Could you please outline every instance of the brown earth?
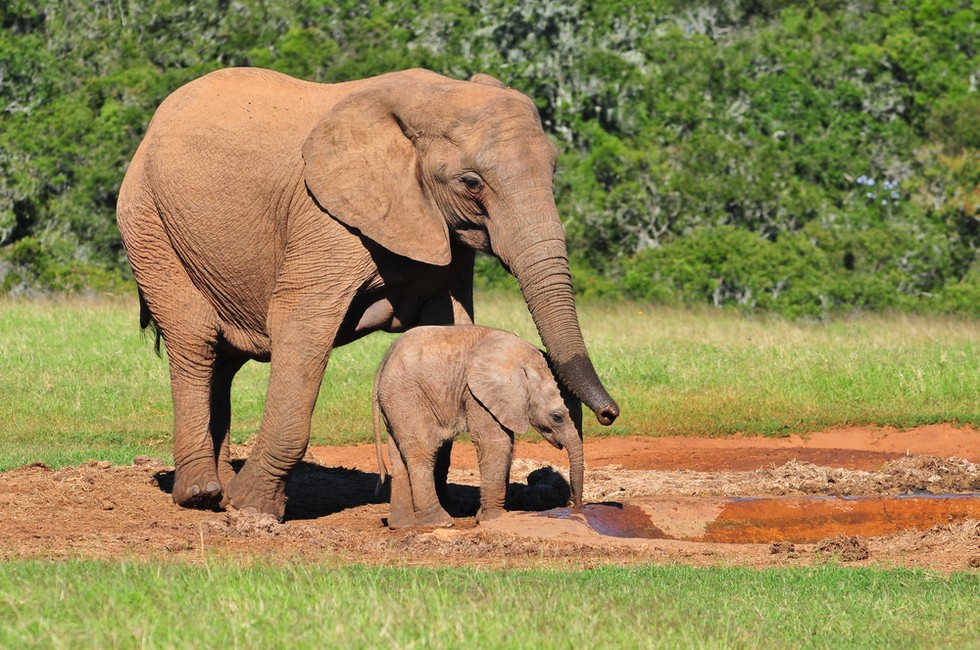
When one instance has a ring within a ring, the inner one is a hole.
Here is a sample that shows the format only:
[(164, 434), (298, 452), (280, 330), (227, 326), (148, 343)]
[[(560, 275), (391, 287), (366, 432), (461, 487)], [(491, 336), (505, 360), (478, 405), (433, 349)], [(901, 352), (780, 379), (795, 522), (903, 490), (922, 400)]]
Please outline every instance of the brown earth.
[[(908, 430), (851, 428), (790, 437), (587, 439), (586, 510), (533, 512), (559, 506), (567, 495), (564, 454), (543, 443), (517, 442), (508, 514), (478, 526), (473, 518), (478, 498), (478, 477), (472, 445), (457, 443), (449, 479), (458, 523), (452, 529), (391, 531), (383, 525), (388, 506), (374, 500), (377, 471), (373, 445), (312, 448), (289, 484), (286, 523), (244, 513), (186, 510), (173, 505), (169, 494), (174, 472), (159, 460), (142, 458), (125, 467), (97, 461), (55, 471), (38, 464), (0, 473), (0, 559), (89, 557), (199, 561), (213, 556), (274, 561), (299, 558), (340, 563), (412, 565), (567, 567), (646, 563), (766, 567), (804, 565), (832, 561), (856, 565), (920, 567), (948, 572), (980, 569), (980, 518), (975, 515), (980, 497), (941, 500), (974, 514), (939, 513), (935, 522), (913, 517), (897, 530), (853, 527), (861, 517), (851, 512), (837, 533), (806, 520), (808, 498), (825, 494), (821, 507), (849, 509), (857, 501), (870, 502), (894, 524), (916, 507), (912, 501), (850, 498), (980, 493), (980, 430), (939, 424)], [(773, 519), (827, 537), (803, 542), (789, 541), (775, 529), (763, 544), (694, 541), (728, 504), (781, 504), (791, 509)]]

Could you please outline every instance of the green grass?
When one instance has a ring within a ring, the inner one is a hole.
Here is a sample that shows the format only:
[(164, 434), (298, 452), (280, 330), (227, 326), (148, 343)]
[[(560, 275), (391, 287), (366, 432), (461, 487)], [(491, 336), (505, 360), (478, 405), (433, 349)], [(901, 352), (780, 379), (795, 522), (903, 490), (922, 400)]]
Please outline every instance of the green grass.
[[(333, 562), (236, 565), (226, 559), (202, 564), (74, 561), (11, 561), (0, 563), (0, 647), (589, 647), (980, 647), (980, 580), (974, 571), (943, 576), (921, 571), (857, 569), (829, 566), (758, 571), (734, 568), (639, 567), (568, 571), (538, 571), (336, 567)], [(978, 322), (937, 318), (863, 316), (823, 324), (740, 317), (728, 312), (650, 309), (636, 304), (587, 304), (579, 309), (584, 331), (602, 377), (623, 408), (623, 417), (608, 430), (591, 423), (587, 435), (723, 435), (739, 432), (775, 434), (851, 424), (912, 424), (953, 420), (980, 426)], [(171, 410), (166, 364), (138, 332), (133, 298), (30, 301), (7, 298), (0, 303), (0, 470), (38, 460), (57, 467), (96, 457), (124, 464), (140, 453), (169, 457)], [(392, 336), (375, 335), (334, 352), (314, 418), (314, 442), (341, 443), (370, 440), (370, 380)], [(269, 366), (249, 363), (237, 377), (234, 391), (235, 441), (242, 441), (258, 429)], [(536, 340), (532, 323), (518, 297), (494, 294), (478, 296), (478, 320)]]
[[(706, 435), (803, 433), (836, 426), (878, 424), (902, 427), (948, 421), (980, 425), (980, 323), (973, 320), (928, 317), (867, 315), (824, 323), (796, 323), (776, 318), (745, 318), (726, 311), (659, 309), (631, 303), (580, 305), (580, 320), (599, 373), (624, 412), (613, 428), (603, 428), (587, 417), (587, 435)], [(166, 359), (153, 355), (151, 342), (138, 331), (135, 299), (121, 298), (42, 300), (2, 299), (0, 309), (0, 470), (38, 460), (56, 467), (96, 458), (126, 463), (139, 453), (168, 457), (172, 416)], [(370, 380), (394, 335), (376, 334), (333, 352), (313, 420), (313, 441), (321, 445), (371, 441)], [(250, 363), (237, 375), (233, 391), (234, 441), (242, 442), (259, 429), (269, 364)], [(537, 343), (535, 329), (519, 296), (497, 293), (476, 296), (478, 322), (511, 330)]]
[(0, 565), (0, 647), (332, 647), (529, 648), (566, 647), (653, 648), (700, 647), (752, 648), (759, 647), (830, 648), (848, 647), (963, 648), (980, 644), (980, 577), (963, 573), (945, 577), (926, 572), (847, 569), (833, 565), (804, 569), (700, 569), (684, 567), (603, 568), (581, 571), (544, 571), (339, 567), (312, 564), (242, 565), (211, 561), (203, 566), (85, 561), (53, 563), (34, 561)]
[(611, 306), (588, 305), (583, 313), (583, 325), (597, 367), (622, 407), (623, 415), (612, 429), (591, 428), (592, 434), (695, 435), (721, 436), (736, 433), (774, 435), (809, 432), (846, 425), (887, 425), (905, 427), (941, 422), (980, 423), (980, 322), (973, 320), (902, 315), (863, 315), (825, 323), (789, 321), (774, 317), (749, 318), (709, 309), (688, 311), (652, 309), (630, 303)]

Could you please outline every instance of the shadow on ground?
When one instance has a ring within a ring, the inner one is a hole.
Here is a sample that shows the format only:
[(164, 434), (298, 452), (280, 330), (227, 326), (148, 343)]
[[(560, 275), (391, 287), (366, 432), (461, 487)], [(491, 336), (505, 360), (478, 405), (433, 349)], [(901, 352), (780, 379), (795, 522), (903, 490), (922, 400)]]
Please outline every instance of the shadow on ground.
[[(285, 520), (309, 520), (324, 517), (352, 508), (388, 501), (388, 486), (376, 499), (375, 490), (378, 480), (377, 473), (339, 467), (327, 467), (313, 463), (300, 462), (287, 483)], [(560, 473), (549, 467), (537, 470), (530, 475), (527, 483), (510, 483), (506, 504), (508, 510), (542, 511), (567, 505), (571, 488)], [(479, 509), (479, 487), (449, 483), (443, 506), (451, 516), (458, 518), (474, 517)], [(154, 479), (162, 492), (172, 494), (174, 483), (174, 469), (155, 473)], [(233, 464), (237, 473), (245, 461), (235, 460)]]

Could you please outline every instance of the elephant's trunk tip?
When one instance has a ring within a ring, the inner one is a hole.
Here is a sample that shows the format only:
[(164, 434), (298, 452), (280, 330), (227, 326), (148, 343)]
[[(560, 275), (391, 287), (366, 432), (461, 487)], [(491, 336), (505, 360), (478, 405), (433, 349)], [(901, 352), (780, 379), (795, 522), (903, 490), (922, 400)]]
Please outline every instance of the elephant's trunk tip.
[(590, 359), (584, 355), (579, 355), (566, 362), (559, 362), (549, 353), (548, 358), (550, 367), (562, 385), (585, 405), (594, 412), (599, 423), (604, 426), (609, 426), (620, 416), (620, 409), (617, 403), (606, 391), (598, 377)]
[(619, 407), (615, 403), (609, 406), (604, 407), (596, 411), (596, 416), (600, 424), (604, 426), (608, 426), (612, 424), (619, 415), (620, 413)]

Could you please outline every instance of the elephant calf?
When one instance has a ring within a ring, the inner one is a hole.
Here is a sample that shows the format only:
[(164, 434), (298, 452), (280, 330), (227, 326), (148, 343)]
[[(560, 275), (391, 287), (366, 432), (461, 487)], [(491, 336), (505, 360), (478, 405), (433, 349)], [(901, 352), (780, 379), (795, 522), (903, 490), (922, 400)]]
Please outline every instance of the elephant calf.
[(560, 389), (542, 352), (509, 332), (471, 325), (417, 327), (403, 334), (390, 348), (377, 373), (372, 396), (375, 434), (381, 483), (388, 475), (381, 452), (381, 430), (382, 416), (387, 427), (391, 465), (391, 511), (387, 522), (391, 528), (432, 525), (451, 526), (454, 519), (440, 505), (436, 484), (437, 470), (444, 484), (452, 441), (460, 432), (469, 431), (476, 450), (481, 479), (481, 504), (476, 520), (483, 521), (499, 515), (503, 510), (512, 459), (513, 435), (532, 427), (556, 448), (566, 448), (569, 457), (571, 493), (575, 507), (581, 507), (584, 464), (581, 430), (581, 402)]

